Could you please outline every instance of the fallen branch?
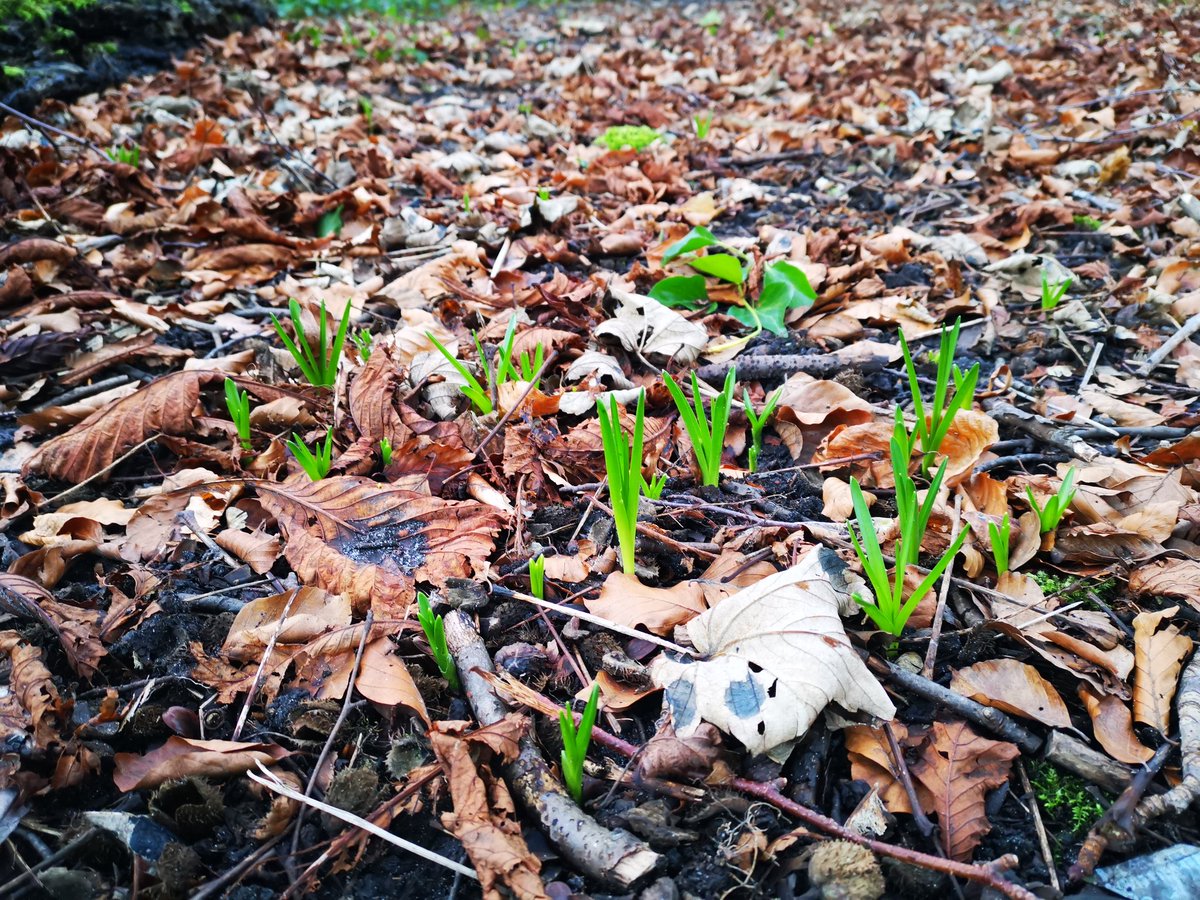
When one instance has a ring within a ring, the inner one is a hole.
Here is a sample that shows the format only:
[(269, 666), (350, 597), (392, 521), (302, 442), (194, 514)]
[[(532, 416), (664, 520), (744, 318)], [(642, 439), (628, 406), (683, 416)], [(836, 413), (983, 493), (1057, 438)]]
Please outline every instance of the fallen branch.
[(1179, 346), (1200, 330), (1200, 313), (1196, 313), (1190, 317), (1179, 327), (1177, 331), (1149, 356), (1137, 373), (1144, 377), (1160, 364)]
[(831, 354), (814, 355), (777, 355), (739, 356), (736, 360), (706, 365), (696, 370), (697, 377), (711, 383), (721, 382), (731, 367), (736, 366), (739, 379), (752, 380), (777, 377), (786, 378), (798, 372), (820, 377), (828, 377), (852, 367), (865, 371), (881, 369), (888, 364), (888, 358), (880, 356), (851, 360)]
[[(1020, 862), (1016, 854), (1008, 854), (983, 865), (958, 862), (870, 839), (784, 796), (774, 785), (734, 776), (719, 784), (768, 802), (827, 836), (859, 844), (878, 854), (909, 864), (983, 884), (1014, 900), (1034, 900), (1035, 896), (1023, 887), (1007, 881), (1002, 873), (1017, 866)], [(514, 700), (546, 715), (557, 715), (559, 707), (550, 699), (519, 682), (494, 675), (485, 680), (511, 696)], [(629, 758), (636, 756), (642, 749), (597, 727), (591, 734), (596, 742)]]
[[(504, 774), (514, 794), (529, 811), (537, 816), (546, 834), (569, 861), (588, 877), (625, 889), (658, 866), (661, 857), (645, 844), (623, 830), (605, 828), (575, 804), (557, 778), (552, 773), (533, 738), (527, 736), (521, 740), (521, 752), (517, 759), (505, 766)], [(454, 658), (464, 690), (478, 720), (485, 726), (499, 722), (509, 711), (493, 690), (485, 675), (495, 672), (491, 658), (472, 622), (463, 612), (455, 610), (445, 617), (445, 632), (448, 646)]]
[(1052, 421), (1023, 410), (999, 398), (992, 398), (984, 401), (985, 410), (1000, 423), (1024, 432), (1037, 439), (1045, 442), (1088, 464), (1100, 456), (1098, 451), (1085, 442), (1082, 438)]

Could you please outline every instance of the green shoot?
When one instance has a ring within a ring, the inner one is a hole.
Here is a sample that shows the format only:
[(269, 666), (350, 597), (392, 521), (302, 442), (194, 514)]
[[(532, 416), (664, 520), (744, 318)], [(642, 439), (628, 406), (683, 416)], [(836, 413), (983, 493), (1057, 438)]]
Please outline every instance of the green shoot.
[(1048, 499), (1044, 507), (1039, 505), (1033, 493), (1032, 489), (1027, 486), (1026, 490), (1031, 507), (1038, 515), (1041, 534), (1055, 531), (1070, 505), (1075, 493), (1074, 483), (1076, 475), (1076, 469), (1072, 467), (1063, 480), (1056, 495)]
[(321, 480), (327, 475), (331, 466), (332, 456), (332, 429), (327, 429), (326, 438), (323, 445), (315, 445), (317, 452), (315, 453), (294, 434), (285, 444), (292, 452), (293, 456), (313, 482)]
[(369, 331), (365, 329), (360, 329), (350, 336), (358, 350), (360, 359), (365, 363), (370, 358), (373, 341), (373, 334)]
[(539, 187), (537, 190), (538, 199), (543, 202), (549, 201), (551, 197), (549, 189), (545, 187)]
[(363, 117), (366, 131), (368, 135), (372, 133), (373, 129), (373, 103), (367, 96), (360, 96), (358, 99), (358, 104)]
[(881, 630), (898, 637), (922, 598), (929, 592), (961, 547), (967, 535), (967, 529), (961, 529), (957, 538), (907, 599), (903, 598), (905, 570), (917, 563), (922, 541), (945, 473), (946, 461), (942, 462), (931, 482), (923, 503), (918, 503), (914, 482), (907, 472), (907, 457), (904, 452), (907, 440), (902, 423), (899, 419), (890, 445), (896, 483), (895, 492), (899, 531), (894, 550), (894, 570), (890, 577), (872, 517), (857, 478), (851, 478), (851, 493), (858, 529), (850, 528), (851, 540), (874, 593), (874, 603), (869, 603), (857, 592), (853, 598)]
[(119, 145), (115, 145), (105, 153), (111, 161), (137, 168), (140, 166), (140, 147), (136, 145), (129, 146)]
[(343, 226), (343, 214), (344, 204), (340, 204), (334, 208), (324, 213), (318, 218), (316, 225), (316, 236), (321, 238), (338, 235)]
[(1043, 311), (1052, 311), (1060, 304), (1073, 282), (1073, 278), (1069, 277), (1058, 283), (1053, 285), (1049, 281), (1047, 273), (1043, 270), (1041, 284), (1041, 307)]
[[(512, 381), (533, 381), (535, 375), (541, 369), (544, 359), (544, 348), (539, 342), (534, 351), (534, 356), (531, 360), (527, 351), (523, 352), (515, 365), (513, 359), (513, 345), (517, 321), (514, 314), (510, 319), (504, 338), (499, 347), (497, 355), (497, 386)], [(538, 387), (535, 381), (534, 388)]]
[[(927, 476), (934, 455), (940, 447), (957, 413), (971, 407), (979, 374), (979, 363), (975, 364), (965, 376), (953, 361), (961, 323), (959, 318), (949, 331), (943, 326), (937, 358), (937, 373), (934, 395), (928, 411), (923, 401), (912, 356), (902, 331), (900, 341), (913, 400), (916, 423), (910, 444), (919, 442), (922, 450), (921, 470)], [(947, 397), (952, 378), (955, 390), (953, 400)]]
[(711, 128), (713, 120), (713, 113), (710, 112), (702, 116), (697, 114), (692, 116), (692, 122), (695, 135), (698, 140), (702, 141), (706, 140)]
[(226, 377), (224, 385), (226, 403), (231, 419), (235, 425), (241, 445), (247, 451), (252, 449), (250, 433), (249, 410), (249, 401), (248, 392), (239, 390), (233, 379)]
[(649, 481), (646, 481), (643, 476), (642, 487), (642, 492), (644, 496), (651, 500), (656, 500), (660, 499), (669, 477), (664, 473), (654, 473)]
[(433, 657), (441, 674), (447, 682), (451, 690), (457, 692), (461, 689), (455, 665), (447, 645), (444, 629), (444, 616), (434, 614), (427, 595), (423, 592), (417, 592), (418, 608), (418, 620), (430, 645)]
[(731, 367), (721, 392), (711, 403), (711, 426), (705, 414), (698, 379), (693, 371), (691, 378), (693, 404), (687, 401), (678, 385), (669, 373), (664, 373), (664, 381), (677, 406), (692, 444), (697, 465), (703, 485), (714, 486), (718, 484), (726, 430), (736, 377), (736, 369)]
[(638, 396), (632, 444), (621, 427), (616, 397), (610, 396), (607, 409), (602, 401), (597, 403), (609, 489), (610, 501), (621, 554), (623, 572), (634, 577), (636, 566), (636, 534), (639, 499), (644, 481), (641, 471), (643, 443), (645, 394), (643, 390)]
[(541, 555), (529, 561), (529, 575), (531, 594), (539, 600), (545, 600), (545, 559), (544, 555)]
[(561, 763), (564, 783), (568, 791), (578, 804), (582, 804), (582, 784), (583, 764), (590, 744), (592, 731), (598, 712), (599, 684), (594, 684), (588, 701), (577, 727), (570, 705), (566, 704), (559, 714), (560, 729), (563, 745), (561, 756)]
[(282, 341), (309, 382), (316, 387), (332, 387), (335, 383), (338, 365), (347, 332), (352, 306), (347, 303), (339, 326), (327, 351), (327, 309), (322, 300), (319, 318), (319, 333), (315, 345), (304, 332), (300, 304), (294, 298), (289, 301), (289, 311), (296, 337), (294, 342), (276, 316), (272, 315), (272, 322)]
[[(427, 337), (443, 356), (466, 382), (459, 386), (460, 390), (475, 406), (481, 415), (489, 415), (494, 408), (490, 390), (486, 389), (468, 368), (451, 354), (448, 350), (432, 333), (426, 332)], [(481, 352), (480, 357), (481, 362), (485, 361)]]
[(471, 211), (471, 203), (470, 194), (464, 192), (462, 200), (462, 206), (464, 214), (469, 214)]
[(756, 472), (758, 460), (761, 453), (763, 428), (773, 413), (781, 395), (781, 390), (777, 390), (769, 396), (761, 412), (755, 412), (748, 390), (743, 390), (744, 409), (751, 432), (751, 445), (748, 451), (748, 467), (751, 472)]
[(386, 467), (391, 465), (393, 454), (393, 448), (389, 439), (385, 437), (381, 439), (379, 444), (383, 465)]
[(998, 527), (994, 522), (988, 522), (988, 532), (996, 569), (998, 576), (1005, 574), (1009, 569), (1009, 556), (1011, 532), (1011, 525), (1010, 516), (1006, 513)]

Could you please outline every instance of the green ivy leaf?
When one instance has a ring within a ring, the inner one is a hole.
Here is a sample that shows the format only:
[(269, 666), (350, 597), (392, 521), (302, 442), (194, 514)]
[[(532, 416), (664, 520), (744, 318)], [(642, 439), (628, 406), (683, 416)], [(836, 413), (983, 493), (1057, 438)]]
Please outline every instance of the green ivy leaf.
[(338, 234), (343, 226), (342, 213), (344, 205), (340, 204), (335, 208), (325, 213), (320, 216), (316, 224), (316, 233), (318, 237), (325, 237)]
[(745, 276), (740, 260), (730, 254), (718, 253), (696, 258), (690, 261), (690, 265), (698, 271), (736, 285), (742, 284)]
[[(780, 260), (767, 267), (764, 272), (763, 286), (756, 304), (756, 308), (763, 327), (778, 336), (786, 336), (785, 317), (790, 310), (810, 305), (816, 301), (816, 295), (803, 271), (788, 262)], [(752, 320), (748, 311), (740, 316), (731, 310), (733, 315), (741, 321)]]
[(702, 274), (692, 276), (674, 276), (663, 279), (653, 286), (648, 296), (668, 307), (695, 310), (708, 300), (706, 282)]
[(662, 260), (662, 265), (666, 265), (683, 254), (692, 253), (704, 248), (718, 245), (719, 242), (710, 230), (701, 226), (697, 226), (683, 238), (667, 248)]

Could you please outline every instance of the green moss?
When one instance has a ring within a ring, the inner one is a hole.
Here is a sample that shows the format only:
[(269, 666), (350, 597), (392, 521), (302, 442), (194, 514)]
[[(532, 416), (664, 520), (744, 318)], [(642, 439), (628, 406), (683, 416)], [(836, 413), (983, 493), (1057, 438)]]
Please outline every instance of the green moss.
[(1080, 228), (1091, 231), (1098, 231), (1103, 227), (1103, 223), (1100, 219), (1087, 215), (1077, 214), (1073, 216), (1074, 224)]
[(1037, 798), (1047, 816), (1053, 821), (1069, 827), (1074, 836), (1083, 836), (1104, 813), (1104, 806), (1088, 792), (1086, 784), (1078, 777), (1062, 772), (1051, 764), (1042, 762), (1032, 767), (1031, 783)]
[(28, 22), (37, 21), (47, 21), (59, 12), (68, 13), (84, 9), (95, 4), (96, 0), (0, 0), (0, 21), (18, 19)]
[(1093, 593), (1107, 604), (1116, 593), (1117, 587), (1115, 578), (1109, 578), (1103, 581), (1094, 582), (1084, 580), (1069, 591), (1065, 590), (1080, 580), (1070, 575), (1061, 575), (1044, 570), (1032, 572), (1031, 576), (1047, 596), (1057, 595), (1063, 604), (1081, 602), (1085, 605), (1093, 605), (1089, 594)]
[(638, 152), (655, 142), (662, 139), (662, 134), (649, 126), (641, 125), (637, 126), (613, 126), (609, 128), (597, 139), (597, 143), (607, 147), (610, 151), (614, 151), (629, 147)]

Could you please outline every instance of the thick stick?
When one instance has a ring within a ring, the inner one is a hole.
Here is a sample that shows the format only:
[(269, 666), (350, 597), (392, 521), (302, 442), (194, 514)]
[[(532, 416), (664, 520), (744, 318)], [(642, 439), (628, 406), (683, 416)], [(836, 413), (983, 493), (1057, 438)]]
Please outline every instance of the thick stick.
[[(591, 878), (624, 889), (658, 866), (659, 855), (623, 829), (606, 829), (577, 806), (551, 771), (533, 739), (527, 736), (522, 740), (520, 756), (505, 767), (505, 775), (514, 793), (526, 808), (538, 817), (545, 833), (571, 863)], [(445, 617), (445, 631), (448, 647), (453, 655), (465, 693), (480, 723), (486, 726), (497, 722), (509, 711), (480, 672), (493, 673), (494, 669), (489, 653), (469, 618), (457, 609)]]
[(696, 370), (697, 376), (702, 380), (713, 383), (720, 382), (732, 366), (736, 365), (739, 378), (749, 380), (776, 377), (786, 378), (800, 371), (818, 377), (827, 377), (850, 368), (857, 368), (863, 371), (877, 370), (887, 365), (888, 360), (882, 356), (858, 360), (848, 360), (832, 354), (818, 355), (775, 355), (739, 356), (736, 360), (706, 365)]

